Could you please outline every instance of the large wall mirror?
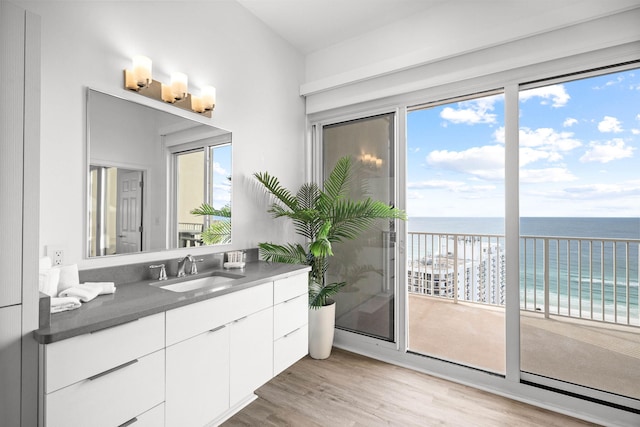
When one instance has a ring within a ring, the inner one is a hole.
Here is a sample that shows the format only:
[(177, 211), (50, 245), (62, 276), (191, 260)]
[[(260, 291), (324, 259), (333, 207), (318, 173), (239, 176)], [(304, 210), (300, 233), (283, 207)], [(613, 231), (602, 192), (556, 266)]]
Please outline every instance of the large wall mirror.
[(87, 178), (86, 257), (93, 257), (154, 251), (231, 242), (231, 132), (174, 114), (88, 88), (87, 97)]

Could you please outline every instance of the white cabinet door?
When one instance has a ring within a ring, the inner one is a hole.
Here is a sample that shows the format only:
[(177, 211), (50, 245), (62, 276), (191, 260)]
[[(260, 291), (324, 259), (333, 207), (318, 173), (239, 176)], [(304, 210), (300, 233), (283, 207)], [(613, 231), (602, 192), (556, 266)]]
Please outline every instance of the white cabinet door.
[(231, 343), (230, 348), (230, 403), (232, 407), (251, 395), (254, 391), (272, 378), (273, 370), (273, 308), (271, 307), (259, 312), (237, 320), (230, 324)]
[(0, 309), (0, 422), (3, 426), (12, 427), (20, 425), (20, 369), (21, 347), (21, 306), (11, 306)]
[(206, 332), (166, 348), (166, 426), (193, 427), (201, 427), (218, 417), (229, 408), (229, 326), (224, 326)]

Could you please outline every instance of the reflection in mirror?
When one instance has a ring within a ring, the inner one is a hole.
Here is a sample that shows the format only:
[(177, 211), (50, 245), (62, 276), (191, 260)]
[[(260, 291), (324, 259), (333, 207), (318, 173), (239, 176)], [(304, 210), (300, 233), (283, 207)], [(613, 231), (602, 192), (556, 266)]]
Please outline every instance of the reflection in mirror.
[(88, 142), (87, 207), (87, 256), (91, 257), (152, 251), (212, 244), (231, 243), (231, 135), (228, 131), (120, 98), (89, 89), (87, 115)]
[[(185, 151), (178, 151), (174, 153), (174, 160), (176, 173), (178, 233), (178, 247), (188, 247), (203, 244), (218, 244), (231, 243), (231, 218), (230, 195), (231, 177), (225, 173), (230, 168), (231, 148), (230, 144), (218, 144), (212, 145), (204, 144), (199, 149)], [(171, 150), (180, 150), (182, 146), (177, 146)]]
[(89, 243), (90, 256), (112, 255), (118, 253), (134, 253), (142, 250), (142, 223), (143, 173), (139, 170), (132, 170), (114, 167), (100, 166), (91, 164), (90, 169), (91, 206), (89, 222), (90, 226)]

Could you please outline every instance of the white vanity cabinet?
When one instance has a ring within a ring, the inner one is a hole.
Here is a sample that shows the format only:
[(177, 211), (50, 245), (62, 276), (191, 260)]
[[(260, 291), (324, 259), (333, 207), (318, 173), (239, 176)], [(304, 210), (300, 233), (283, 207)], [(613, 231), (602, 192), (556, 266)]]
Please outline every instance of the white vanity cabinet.
[(166, 348), (166, 426), (203, 426), (215, 419), (229, 409), (229, 326), (223, 325)]
[(43, 374), (42, 412), (44, 419), (42, 423), (45, 427), (105, 426), (112, 427), (136, 421), (138, 416), (144, 419), (145, 414), (164, 402), (164, 369), (165, 365), (164, 342), (164, 312), (121, 325), (41, 346), (41, 359)]
[(230, 406), (233, 407), (252, 397), (255, 390), (270, 380), (273, 375), (272, 369), (273, 359), (273, 310), (269, 299), (269, 307), (261, 311), (236, 320), (231, 324), (230, 359)]
[(40, 427), (119, 426), (152, 427), (197, 427), (218, 425), (255, 399), (254, 391), (306, 354), (308, 346), (307, 276), (305, 272), (197, 302), (121, 325), (41, 345)]
[(304, 273), (274, 281), (274, 310), (273, 314), (274, 336), (273, 376), (277, 375), (303, 357), (308, 353), (308, 274)]
[(198, 427), (223, 420), (253, 399), (253, 391), (272, 378), (273, 336), (273, 281), (175, 309), (167, 312), (166, 384), (166, 426)]

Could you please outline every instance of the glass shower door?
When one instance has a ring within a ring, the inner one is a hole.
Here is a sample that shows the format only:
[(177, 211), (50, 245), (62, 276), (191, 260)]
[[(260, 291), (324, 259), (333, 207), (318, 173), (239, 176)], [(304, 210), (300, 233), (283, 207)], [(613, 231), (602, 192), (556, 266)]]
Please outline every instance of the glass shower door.
[[(333, 246), (334, 255), (327, 276), (328, 281), (346, 281), (347, 285), (336, 297), (336, 327), (342, 329), (393, 342), (395, 338), (395, 234), (393, 221), (381, 220), (357, 239)], [(395, 113), (381, 115), (324, 126), (322, 130), (323, 174), (327, 176), (341, 157), (350, 156), (353, 162), (353, 179), (350, 197), (357, 199), (368, 197), (395, 205), (394, 155)]]

